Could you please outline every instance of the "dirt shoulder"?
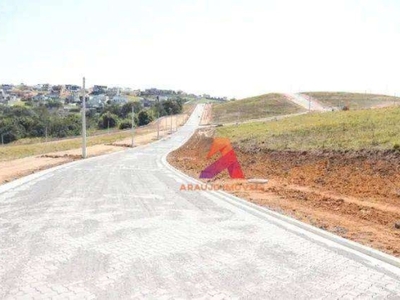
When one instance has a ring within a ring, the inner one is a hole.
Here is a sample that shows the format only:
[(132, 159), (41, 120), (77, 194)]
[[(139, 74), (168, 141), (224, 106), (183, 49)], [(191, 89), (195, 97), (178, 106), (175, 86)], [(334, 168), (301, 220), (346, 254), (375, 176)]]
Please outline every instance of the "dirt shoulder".
[[(48, 143), (44, 149), (49, 149), (41, 154), (15, 159), (0, 161), (0, 185), (30, 174), (76, 160), (81, 159), (81, 148), (77, 147), (81, 144), (79, 139), (72, 139), (69, 144), (65, 146), (66, 141), (64, 140), (58, 142), (54, 141)], [(103, 143), (86, 147), (87, 151), (88, 157), (98, 156), (124, 150), (133, 143), (129, 132), (126, 138), (127, 134), (119, 136), (119, 140), (115, 140), (115, 136), (111, 134), (102, 138)], [(136, 130), (134, 141), (135, 146), (147, 144), (153, 141), (157, 140), (157, 126), (155, 122), (147, 126)], [(173, 130), (184, 124), (188, 117), (187, 115), (177, 115), (179, 116), (167, 117), (160, 120), (160, 138), (170, 135), (171, 121)], [(48, 151), (52, 149), (59, 149), (60, 145), (56, 144), (61, 142), (62, 146), (70, 149), (61, 151)], [(35, 144), (31, 145), (25, 145), (25, 147), (30, 146), (36, 148)], [(35, 148), (33, 151), (37, 151)]]
[[(245, 148), (233, 145), (246, 178), (267, 178), (269, 182), (262, 191), (247, 191), (235, 192), (236, 195), (255, 203), (334, 233), (343, 237), (400, 257), (400, 229), (395, 229), (395, 223), (400, 221), (400, 154), (393, 151), (364, 150), (356, 151), (281, 151), (264, 149), (250, 145)], [(201, 128), (184, 146), (169, 155), (168, 160), (172, 165), (192, 176), (198, 178), (201, 171), (211, 163), (206, 158), (212, 142), (213, 130)], [(228, 173), (224, 171), (211, 181), (216, 184), (231, 182)]]

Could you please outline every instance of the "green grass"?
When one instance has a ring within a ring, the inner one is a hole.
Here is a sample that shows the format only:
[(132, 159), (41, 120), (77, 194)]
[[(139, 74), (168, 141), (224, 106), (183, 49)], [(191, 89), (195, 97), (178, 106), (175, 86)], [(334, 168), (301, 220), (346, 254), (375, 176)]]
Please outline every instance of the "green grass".
[(136, 102), (140, 101), (141, 97), (130, 95), (125, 95), (126, 99), (127, 98), (129, 102)]
[(257, 119), (302, 112), (305, 110), (301, 107), (286, 99), (285, 95), (272, 93), (259, 96), (238, 100), (228, 102), (220, 104), (215, 104), (213, 107), (213, 123), (217, 124), (222, 123), (239, 122), (253, 119)]
[(245, 146), (257, 145), (262, 148), (281, 150), (285, 149), (300, 150), (323, 149), (345, 150), (376, 149), (391, 149), (400, 144), (400, 107), (392, 107), (373, 110), (343, 111), (320, 113), (314, 113), (287, 118), (278, 121), (249, 123), (236, 126), (231, 126), (221, 127), (217, 129), (217, 135), (230, 138), (232, 142), (237, 142), (240, 146)]
[(371, 108), (372, 107), (382, 105), (392, 105), (395, 103), (400, 104), (400, 98), (391, 96), (372, 94), (353, 93), (337, 92), (308, 92), (302, 94), (308, 95), (314, 98), (319, 101), (323, 105), (329, 107), (339, 107), (348, 106), (351, 110)]

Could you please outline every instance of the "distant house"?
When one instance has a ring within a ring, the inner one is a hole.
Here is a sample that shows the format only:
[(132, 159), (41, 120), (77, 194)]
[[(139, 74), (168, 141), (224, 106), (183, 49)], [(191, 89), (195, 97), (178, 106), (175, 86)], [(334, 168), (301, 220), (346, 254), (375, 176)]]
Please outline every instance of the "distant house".
[(136, 89), (138, 90), (133, 90), (131, 91), (131, 95), (136, 96), (140, 96), (141, 91), (139, 90), (141, 89)]
[(38, 84), (34, 86), (34, 90), (35, 89), (39, 91), (49, 91), (50, 87), (50, 85), (48, 84)]
[(14, 86), (10, 84), (2, 84), (1, 87), (1, 89), (5, 92), (11, 91), (12, 90)]
[(17, 96), (13, 94), (8, 94), (2, 89), (0, 89), (0, 104), (7, 105), (12, 105), (18, 102), (19, 98), (17, 98)]
[(80, 86), (76, 85), (67, 84), (66, 86), (65, 84), (65, 89), (68, 91), (78, 91), (82, 88)]
[(8, 97), (8, 96), (3, 89), (0, 89), (0, 103), (3, 104), (7, 104), (9, 100)]
[(140, 101), (143, 106), (143, 107), (147, 108), (152, 106), (155, 102), (155, 100), (153, 99), (144, 98), (140, 99)]
[(170, 98), (167, 96), (158, 96), (160, 102), (161, 101), (166, 101)]
[(62, 92), (63, 88), (63, 86), (61, 85), (54, 85), (56, 86), (52, 86), (51, 89), (51, 93), (54, 94), (58, 93), (59, 94)]
[(117, 95), (113, 97), (111, 101), (114, 104), (122, 105), (128, 103), (128, 99), (127, 98), (120, 95)]
[(117, 95), (118, 95), (119, 91), (119, 88), (115, 87), (111, 87), (113, 88), (108, 88), (106, 92), (107, 95), (111, 98)]
[(71, 92), (71, 94), (67, 96), (65, 100), (66, 100), (66, 103), (79, 103), (81, 102), (79, 92), (73, 92), (75, 91)]
[(45, 95), (44, 95), (41, 93), (38, 94), (32, 97), (32, 100), (35, 102), (43, 102), (49, 100), (49, 98)]
[(105, 94), (107, 90), (107, 86), (95, 85), (94, 85), (92, 90), (92, 94), (95, 95)]
[(59, 100), (60, 98), (60, 94), (55, 92), (52, 92), (46, 96), (48, 99), (55, 100)]
[(109, 97), (103, 94), (99, 95), (90, 96), (86, 103), (87, 108), (94, 108), (96, 109), (104, 107), (107, 102), (109, 99)]

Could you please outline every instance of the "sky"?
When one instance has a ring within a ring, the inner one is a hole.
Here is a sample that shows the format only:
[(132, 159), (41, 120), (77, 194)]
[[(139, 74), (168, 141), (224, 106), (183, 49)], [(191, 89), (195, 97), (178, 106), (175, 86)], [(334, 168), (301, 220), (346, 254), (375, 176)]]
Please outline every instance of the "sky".
[(141, 0), (63, 0), (0, 0), (0, 83), (27, 84), (47, 83), (56, 84), (81, 84), (84, 75), (88, 86), (95, 84), (143, 89), (153, 87), (239, 98), (273, 92), (332, 91), (365, 92), (400, 95), (400, 0), (301, 0)]

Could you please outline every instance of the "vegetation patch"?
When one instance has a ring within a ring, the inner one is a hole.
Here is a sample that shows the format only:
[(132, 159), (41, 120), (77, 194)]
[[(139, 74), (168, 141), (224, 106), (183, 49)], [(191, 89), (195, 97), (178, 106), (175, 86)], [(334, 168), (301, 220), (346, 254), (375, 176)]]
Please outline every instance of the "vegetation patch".
[(217, 135), (229, 138), (241, 147), (253, 147), (280, 150), (284, 150), (288, 149), (295, 150), (328, 149), (339, 150), (354, 149), (352, 150), (367, 149), (394, 149), (398, 150), (400, 142), (400, 107), (393, 107), (371, 110), (347, 111), (343, 111), (320, 113), (313, 113), (297, 116), (276, 121), (241, 124), (236, 126), (226, 126), (217, 128)]
[(308, 92), (302, 94), (310, 96), (317, 100), (324, 106), (329, 107), (349, 108), (350, 110), (363, 109), (384, 106), (388, 106), (396, 104), (400, 104), (400, 98), (398, 97), (384, 95), (372, 94), (356, 93), (334, 92)]
[(264, 118), (302, 112), (306, 110), (287, 99), (283, 94), (272, 93), (259, 96), (238, 100), (231, 101), (221, 104), (214, 104), (213, 109), (213, 123), (217, 124), (235, 122), (239, 122), (247, 120)]

